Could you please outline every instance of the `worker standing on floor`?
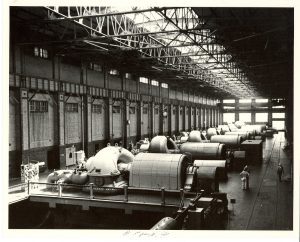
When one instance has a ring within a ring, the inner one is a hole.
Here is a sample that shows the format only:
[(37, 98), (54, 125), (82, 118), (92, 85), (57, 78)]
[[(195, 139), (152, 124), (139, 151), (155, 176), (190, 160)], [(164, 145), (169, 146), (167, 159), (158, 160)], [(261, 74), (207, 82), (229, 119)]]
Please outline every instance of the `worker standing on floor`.
[(246, 177), (246, 189), (249, 189), (249, 182), (250, 174), (250, 170), (247, 165), (244, 167), (244, 169), (247, 173), (248, 172), (249, 175)]
[(247, 170), (247, 166), (245, 166), (243, 170), (240, 174), (242, 183), (242, 189), (244, 190), (249, 189), (249, 177), (250, 175), (248, 171)]
[(277, 168), (277, 172), (280, 183), (281, 181), (282, 175), (284, 172), (283, 165), (282, 167), (281, 163), (279, 163)]

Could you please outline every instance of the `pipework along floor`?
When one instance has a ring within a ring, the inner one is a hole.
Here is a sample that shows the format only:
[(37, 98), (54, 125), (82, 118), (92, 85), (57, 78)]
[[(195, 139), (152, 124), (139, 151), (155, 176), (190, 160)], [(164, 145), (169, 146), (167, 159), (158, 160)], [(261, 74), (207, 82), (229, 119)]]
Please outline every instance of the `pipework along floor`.
[[(231, 230), (293, 230), (293, 197), (292, 158), (291, 151), (283, 150), (286, 144), (286, 140), (283, 132), (280, 132), (272, 138), (267, 138), (263, 145), (263, 164), (247, 165), (250, 169), (250, 190), (242, 190), (240, 177), (239, 175), (240, 171), (231, 171), (228, 175), (228, 181), (220, 184), (220, 191), (228, 193), (229, 206), (229, 212), (228, 221), (226, 229)], [(280, 162), (284, 168), (283, 180), (280, 183), (277, 174), (277, 166)], [(235, 203), (230, 203), (230, 199), (235, 199)]]

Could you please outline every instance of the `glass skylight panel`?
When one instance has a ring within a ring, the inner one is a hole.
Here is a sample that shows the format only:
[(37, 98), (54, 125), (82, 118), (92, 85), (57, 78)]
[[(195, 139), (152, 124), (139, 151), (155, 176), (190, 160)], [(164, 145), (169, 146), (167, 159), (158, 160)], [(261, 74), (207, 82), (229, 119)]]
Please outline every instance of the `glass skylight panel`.
[[(205, 28), (195, 30), (196, 27), (201, 27), (204, 23), (191, 8), (178, 8), (174, 9), (166, 9), (165, 12), (166, 16), (174, 22), (169, 21), (161, 13), (154, 11), (156, 10), (137, 13), (127, 14), (124, 16), (129, 20), (128, 22), (132, 21), (133, 27), (131, 32), (135, 33), (150, 32), (159, 32), (152, 36), (155, 41), (148, 44), (146, 39), (145, 44), (150, 47), (152, 46), (159, 47), (163, 45), (168, 45), (173, 48), (174, 52), (170, 51), (170, 55), (187, 56), (187, 60), (191, 62), (191, 66), (177, 64), (179, 65), (173, 66), (187, 73), (191, 74), (191, 78), (201, 78), (213, 85), (219, 86), (219, 82), (211, 82), (213, 79), (220, 78), (227, 92), (235, 92), (232, 94), (246, 97), (254, 93), (246, 84), (241, 82), (235, 75), (229, 75), (227, 78), (224, 73), (230, 73), (223, 64), (214, 62), (218, 62), (216, 55), (211, 53), (222, 52), (227, 49), (223, 46), (218, 44), (210, 45), (215, 42), (215, 36), (211, 29)], [(119, 7), (104, 8), (103, 12), (123, 12), (146, 9), (151, 9), (151, 7), (131, 7), (117, 6)], [(192, 34), (180, 33), (178, 29), (194, 29), (195, 35)], [(230, 54), (224, 54), (225, 62), (233, 58)], [(200, 70), (204, 69), (209, 70), (203, 77)], [(201, 46), (195, 45), (195, 41), (197, 43), (201, 42), (205, 44)], [(125, 30), (130, 32), (130, 28), (129, 28)], [(196, 70), (189, 70), (192, 68)], [(198, 63), (200, 65), (194, 65)]]

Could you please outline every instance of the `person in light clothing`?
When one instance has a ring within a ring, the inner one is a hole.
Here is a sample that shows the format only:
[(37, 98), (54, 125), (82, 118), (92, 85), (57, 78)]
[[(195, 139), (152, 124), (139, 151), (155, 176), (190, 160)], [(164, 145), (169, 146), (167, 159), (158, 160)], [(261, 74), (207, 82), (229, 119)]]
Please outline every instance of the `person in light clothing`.
[(249, 189), (249, 177), (250, 175), (248, 171), (247, 170), (247, 165), (240, 174), (241, 179), (242, 183), (242, 189), (244, 190)]

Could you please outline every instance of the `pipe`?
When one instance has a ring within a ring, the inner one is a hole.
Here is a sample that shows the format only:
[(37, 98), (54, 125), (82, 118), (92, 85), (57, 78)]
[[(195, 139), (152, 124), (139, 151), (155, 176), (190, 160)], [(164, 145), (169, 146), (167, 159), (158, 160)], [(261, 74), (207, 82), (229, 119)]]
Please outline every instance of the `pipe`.
[(173, 230), (178, 229), (178, 221), (177, 223), (176, 219), (170, 217), (166, 217), (162, 219), (154, 225), (151, 229), (152, 230)]
[(241, 137), (241, 141), (242, 141), (246, 140), (250, 138), (250, 133), (247, 131), (233, 131), (231, 132), (226, 132), (225, 135), (237, 135)]
[(195, 160), (194, 162), (194, 166), (196, 166), (200, 168), (205, 167), (216, 167), (217, 177), (220, 179), (226, 179), (228, 178), (227, 173), (226, 160)]
[[(186, 142), (188, 143), (183, 143), (180, 147), (180, 152), (183, 153), (190, 153), (192, 156), (193, 160), (200, 159), (225, 159), (225, 148), (223, 144), (217, 143), (208, 143), (190, 142)], [(217, 136), (212, 136), (215, 137), (219, 137)]]
[(81, 124), (82, 140), (82, 148), (83, 146), (82, 150), (85, 150), (85, 143), (84, 145), (85, 141), (85, 131), (84, 124), (85, 124), (84, 120), (83, 107), (84, 107), (83, 102), (83, 96), (81, 96)]
[(188, 165), (189, 160), (187, 156), (182, 154), (174, 154), (152, 153), (138, 153), (135, 157), (130, 170), (129, 187), (134, 187), (143, 188), (160, 189), (163, 187), (167, 190), (178, 190), (184, 186), (185, 179), (186, 175), (186, 169)]
[(216, 135), (211, 137), (211, 143), (221, 143), (229, 147), (238, 147), (241, 143), (241, 136), (237, 135)]
[(194, 166), (210, 166), (215, 167), (226, 168), (226, 160), (195, 160), (194, 162)]

